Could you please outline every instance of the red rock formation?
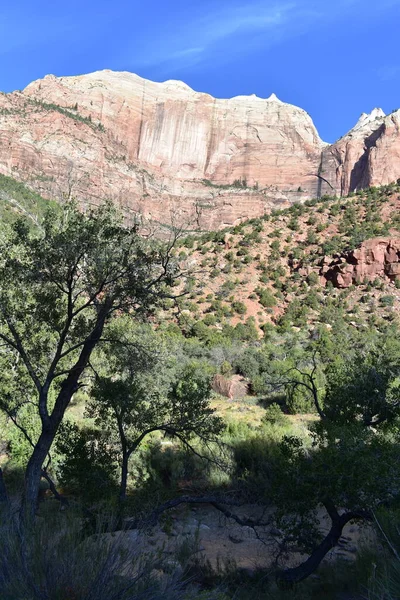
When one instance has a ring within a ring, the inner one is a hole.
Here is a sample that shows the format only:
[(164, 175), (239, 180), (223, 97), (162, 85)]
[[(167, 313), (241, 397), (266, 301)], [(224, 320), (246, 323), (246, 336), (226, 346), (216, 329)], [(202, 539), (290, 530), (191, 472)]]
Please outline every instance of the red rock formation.
[(372, 281), (378, 277), (386, 277), (393, 281), (400, 277), (400, 239), (382, 238), (375, 238), (363, 242), (359, 248), (344, 254), (330, 263), (325, 259), (321, 271), (326, 280), (331, 281), (337, 287), (342, 288), (346, 288), (357, 282)]
[(331, 147), (321, 141), (309, 115), (301, 109), (282, 102), (273, 95), (267, 99), (244, 95), (223, 101), (194, 91), (182, 82), (153, 83), (133, 74), (102, 71), (82, 76), (58, 78), (50, 75), (29, 85), (24, 91), (0, 95), (0, 172), (23, 181), (46, 197), (75, 197), (84, 209), (107, 198), (119, 204), (128, 218), (140, 212), (145, 218), (163, 223), (180, 222), (189, 228), (219, 229), (268, 212), (272, 209), (326, 193), (343, 195), (361, 187), (389, 183), (400, 177), (400, 110), (386, 117), (379, 109), (362, 116), (356, 127)]
[(181, 82), (152, 83), (132, 74), (104, 71), (83, 76), (59, 78), (48, 76), (31, 84), (22, 92), (0, 96), (0, 172), (20, 179), (46, 196), (66, 197), (72, 195), (85, 207), (110, 197), (128, 212), (142, 212), (146, 218), (170, 223), (172, 213), (187, 225), (215, 229), (268, 212), (271, 208), (317, 195), (317, 171), (324, 146), (310, 118), (305, 111), (280, 101), (274, 95), (266, 100), (252, 96), (218, 101), (207, 94), (197, 93)]
[(321, 180), (321, 186), (320, 193), (332, 194), (332, 189), (337, 195), (344, 196), (350, 192), (373, 186), (385, 185), (397, 180), (400, 176), (400, 110), (386, 116), (381, 109), (376, 109), (369, 115), (362, 115), (356, 126), (346, 135), (334, 144), (323, 151), (321, 165), (320, 174), (327, 182)]
[(228, 379), (222, 375), (218, 374), (214, 376), (212, 383), (212, 389), (217, 393), (230, 399), (231, 400), (241, 398), (249, 393), (249, 387), (244, 378), (238, 375), (235, 375)]

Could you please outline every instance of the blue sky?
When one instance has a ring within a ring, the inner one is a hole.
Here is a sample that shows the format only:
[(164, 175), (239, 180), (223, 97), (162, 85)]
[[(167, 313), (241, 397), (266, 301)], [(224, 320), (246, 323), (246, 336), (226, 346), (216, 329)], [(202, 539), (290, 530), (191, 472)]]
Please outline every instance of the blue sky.
[(400, 107), (400, 0), (147, 0), (70, 0), (63, 2), (44, 0), (16, 0), (12, 3), (5, 0), (0, 4), (0, 91), (23, 89), (29, 82), (50, 73), (58, 75), (75, 75), (106, 68), (131, 71), (152, 80), (181, 79), (195, 89), (221, 98), (253, 93), (266, 98), (274, 91), (282, 100), (299, 105), (311, 114), (322, 138), (332, 142), (355, 124), (361, 112), (368, 112), (378, 105), (388, 112)]

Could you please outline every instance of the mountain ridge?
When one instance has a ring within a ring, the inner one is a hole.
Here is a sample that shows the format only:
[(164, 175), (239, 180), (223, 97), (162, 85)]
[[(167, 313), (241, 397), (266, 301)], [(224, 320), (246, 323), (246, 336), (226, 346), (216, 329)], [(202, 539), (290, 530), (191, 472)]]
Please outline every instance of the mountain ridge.
[(13, 176), (46, 197), (62, 200), (73, 196), (84, 209), (107, 198), (118, 204), (130, 218), (139, 213), (146, 219), (169, 224), (174, 221), (187, 226), (207, 230), (233, 225), (269, 212), (273, 209), (327, 194), (345, 195), (362, 187), (387, 184), (400, 177), (400, 112), (386, 116), (379, 110), (362, 116), (354, 128), (331, 146), (322, 141), (310, 116), (303, 109), (281, 101), (274, 94), (265, 100), (256, 96), (239, 96), (229, 99), (216, 99), (206, 93), (193, 91), (186, 83), (172, 80), (160, 83), (148, 81), (133, 73), (105, 70), (89, 74), (69, 77), (47, 76), (30, 84), (23, 91), (0, 95), (0, 173)]

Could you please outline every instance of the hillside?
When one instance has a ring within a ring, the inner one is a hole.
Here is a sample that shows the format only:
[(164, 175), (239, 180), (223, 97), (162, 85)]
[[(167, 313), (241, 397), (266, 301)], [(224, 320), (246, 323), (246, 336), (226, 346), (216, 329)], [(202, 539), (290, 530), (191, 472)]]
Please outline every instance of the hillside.
[(44, 198), (39, 194), (31, 190), (23, 184), (10, 177), (5, 176), (0, 174), (0, 221), (4, 223), (9, 223), (15, 221), (18, 217), (22, 217), (26, 218), (27, 222), (33, 226), (38, 226), (45, 213), (49, 208), (56, 209), (59, 204), (55, 201), (49, 200)]
[[(353, 327), (397, 319), (400, 309), (400, 281), (396, 268), (380, 255), (379, 247), (383, 245), (385, 253), (390, 243), (394, 250), (393, 264), (400, 264), (400, 183), (371, 189), (340, 199), (328, 196), (292, 206), (220, 231), (190, 235), (181, 240), (175, 253), (180, 262), (194, 274), (187, 283), (185, 296), (174, 306), (171, 300), (165, 302), (164, 310), (158, 313), (157, 320), (162, 323), (173, 318), (186, 333), (208, 339), (217, 333), (255, 338), (274, 327), (283, 332), (286, 328), (312, 326), (322, 323), (330, 327), (340, 315)], [(39, 226), (46, 210), (57, 206), (56, 202), (47, 200), (14, 179), (0, 175), (0, 214), (3, 222), (11, 222), (21, 216), (34, 226)], [(357, 274), (354, 256), (360, 252), (361, 275)]]
[[(400, 309), (400, 283), (394, 263), (399, 262), (400, 226), (398, 215), (400, 204), (400, 185), (393, 184), (380, 188), (374, 188), (340, 199), (329, 197), (313, 200), (243, 223), (239, 226), (219, 232), (185, 238), (179, 258), (189, 264), (199, 275), (199, 283), (180, 304), (178, 322), (186, 329), (206, 339), (221, 330), (228, 332), (232, 326), (247, 324), (250, 336), (253, 328), (269, 328), (275, 325), (282, 332), (291, 326), (302, 328), (324, 322), (330, 328), (339, 316), (354, 327), (386, 321), (396, 320)], [(393, 260), (382, 254), (393, 247)]]

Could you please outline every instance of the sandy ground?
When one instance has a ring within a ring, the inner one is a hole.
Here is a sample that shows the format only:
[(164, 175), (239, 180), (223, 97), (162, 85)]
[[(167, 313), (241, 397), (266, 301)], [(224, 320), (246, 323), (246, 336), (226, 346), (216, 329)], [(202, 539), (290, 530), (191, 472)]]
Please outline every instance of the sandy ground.
[[(126, 549), (132, 551), (134, 547), (140, 547), (141, 551), (155, 553), (166, 560), (172, 560), (183, 546), (187, 546), (187, 552), (193, 551), (196, 558), (208, 563), (214, 568), (228, 564), (234, 564), (238, 569), (254, 570), (260, 568), (265, 569), (274, 566), (281, 539), (281, 532), (272, 526), (261, 527), (257, 528), (257, 533), (250, 527), (241, 526), (231, 519), (227, 518), (215, 509), (204, 506), (178, 510), (168, 516), (163, 525), (155, 527), (149, 532), (129, 531), (121, 534), (119, 541)], [(349, 561), (355, 560), (359, 546), (371, 539), (372, 531), (366, 527), (350, 524), (345, 527), (338, 546), (327, 555), (325, 561), (332, 561), (339, 558)], [(260, 508), (251, 504), (231, 510), (241, 517), (250, 517), (254, 519), (261, 516)], [(300, 563), (304, 557), (298, 552), (280, 559), (279, 566), (294, 566)], [(327, 532), (330, 526), (329, 518), (322, 509), (319, 516), (322, 532)], [(263, 514), (263, 521), (268, 520), (268, 514)]]

